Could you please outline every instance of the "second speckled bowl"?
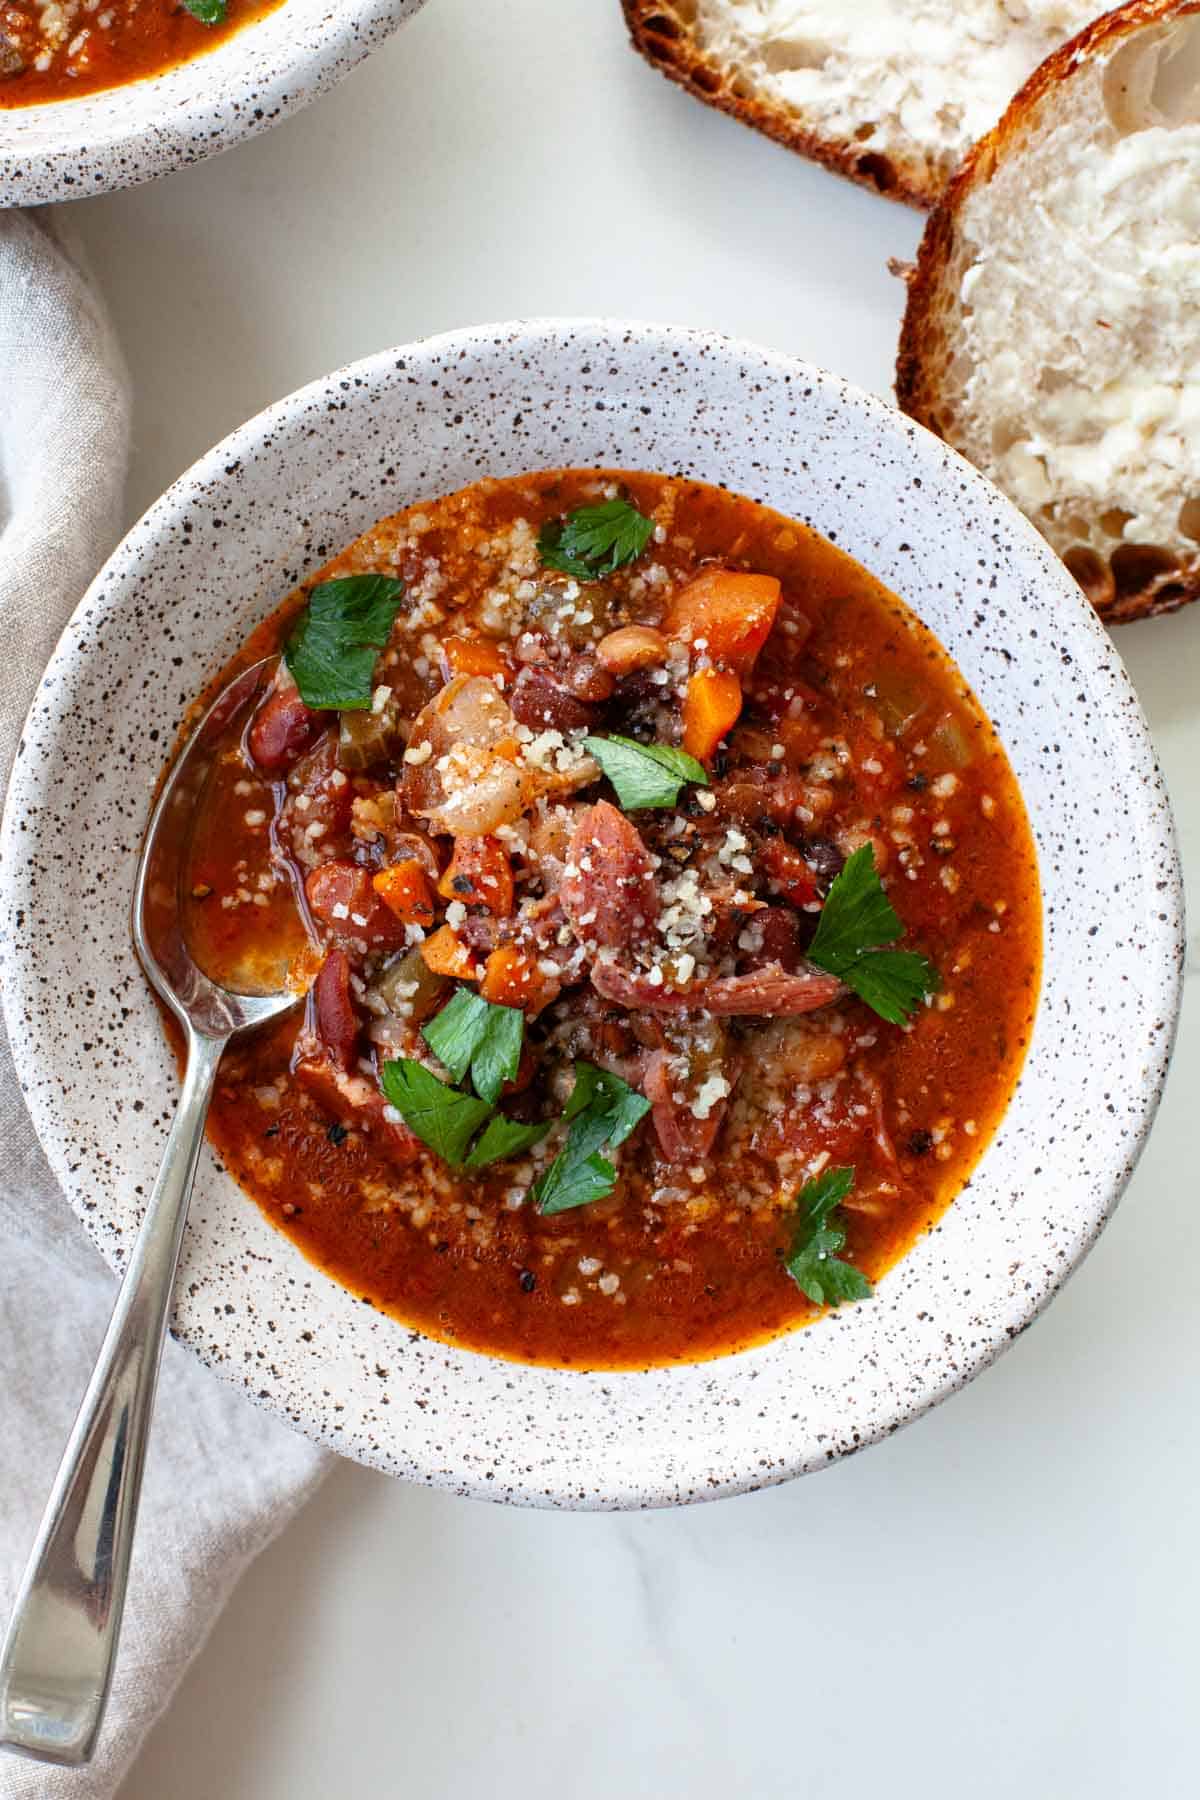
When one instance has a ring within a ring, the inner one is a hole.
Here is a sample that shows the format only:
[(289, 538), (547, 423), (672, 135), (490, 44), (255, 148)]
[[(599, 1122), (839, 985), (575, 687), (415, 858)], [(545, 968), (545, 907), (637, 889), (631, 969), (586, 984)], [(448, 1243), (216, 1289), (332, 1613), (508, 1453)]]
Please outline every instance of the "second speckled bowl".
[(70, 200), (133, 186), (212, 155), (270, 127), (329, 88), (419, 10), (425, 0), (285, 0), (282, 5), (219, 42), (213, 49), (161, 74), (78, 98), (0, 110), (0, 207)]
[(476, 328), (376, 356), (293, 395), (232, 435), (168, 491), (120, 546), (75, 613), (38, 692), (5, 813), (2, 989), (16, 1057), (42, 1143), (78, 1215), (115, 1268), (127, 1258), (175, 1098), (175, 1075), (128, 937), (127, 905), (141, 831), (163, 755), (187, 707), (276, 598), (383, 514), (476, 479), (571, 462), (682, 471), (755, 496), (827, 533), (909, 602), (955, 656), (1004, 739), (1036, 829), (1044, 896), (1045, 978), (1032, 1047), (1012, 1106), (967, 1189), (866, 1303), (748, 1352), (692, 1367), (602, 1375), (520, 1367), (430, 1341), (368, 1308), (304, 1261), (208, 1157), (201, 1171), (183, 1254), (174, 1329), (215, 1370), (319, 1441), (390, 1472), (496, 1500), (570, 1507), (654, 1506), (728, 1494), (814, 1470), (911, 1420), (976, 1374), (1032, 1320), (1089, 1248), (1122, 1192), (1153, 1118), (1171, 1048), (1180, 988), (1182, 899), (1170, 814), (1138, 703), (1102, 628), (1031, 525), (953, 452), (881, 402), (804, 363), (710, 335), (647, 325), (551, 321)]

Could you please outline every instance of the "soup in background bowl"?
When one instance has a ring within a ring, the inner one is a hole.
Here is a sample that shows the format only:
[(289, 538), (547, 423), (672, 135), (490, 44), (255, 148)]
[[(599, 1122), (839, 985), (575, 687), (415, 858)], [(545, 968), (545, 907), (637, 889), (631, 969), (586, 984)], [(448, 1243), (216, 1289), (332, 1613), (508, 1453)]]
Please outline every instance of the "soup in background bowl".
[(0, 206), (34, 205), (130, 187), (206, 158), (268, 128), (330, 87), (420, 9), (419, 0), (224, 0), (195, 0), (195, 12), (174, 0), (113, 0), (89, 12), (85, 3), (44, 6), (17, 0), (9, 24), (0, 10)]

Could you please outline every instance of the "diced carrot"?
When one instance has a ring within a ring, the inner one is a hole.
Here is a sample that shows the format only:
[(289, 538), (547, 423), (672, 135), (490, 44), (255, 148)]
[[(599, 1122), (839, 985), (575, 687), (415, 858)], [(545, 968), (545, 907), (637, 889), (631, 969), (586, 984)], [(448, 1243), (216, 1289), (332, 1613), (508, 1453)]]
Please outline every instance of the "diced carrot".
[(420, 953), (427, 966), (433, 973), (464, 981), (477, 981), (480, 977), (480, 969), (468, 948), (464, 945), (450, 926), (443, 925), (419, 944)]
[(781, 584), (776, 577), (715, 568), (704, 569), (675, 596), (659, 629), (670, 638), (686, 638), (694, 645), (701, 639), (708, 659), (725, 664), (742, 676), (748, 674), (771, 631), (781, 601)]
[(761, 845), (761, 860), (774, 886), (796, 907), (803, 908), (818, 899), (818, 889), (812, 872), (800, 851), (782, 838), (769, 838)]
[(452, 636), (443, 641), (440, 647), (444, 675), (447, 680), (460, 675), (493, 677), (510, 674), (510, 666), (498, 646), (489, 639)]
[(509, 856), (496, 837), (461, 837), (456, 839), (451, 861), (438, 883), (438, 894), (448, 901), (458, 899), (466, 904), (486, 907), (495, 917), (507, 917), (512, 913), (514, 904), (514, 884)]
[(742, 708), (742, 692), (739, 677), (730, 671), (707, 667), (697, 671), (689, 679), (683, 703), (683, 749), (702, 762), (712, 757), (718, 745), (737, 721)]
[(533, 1016), (556, 998), (560, 990), (559, 981), (543, 976), (535, 960), (512, 944), (499, 946), (489, 954), (480, 988), (482, 997), (492, 1003), (518, 1008)]
[(379, 871), (373, 878), (372, 884), (375, 891), (389, 908), (406, 924), (418, 925), (426, 929), (434, 924), (435, 912), (428, 878), (420, 864), (414, 859), (408, 859)]

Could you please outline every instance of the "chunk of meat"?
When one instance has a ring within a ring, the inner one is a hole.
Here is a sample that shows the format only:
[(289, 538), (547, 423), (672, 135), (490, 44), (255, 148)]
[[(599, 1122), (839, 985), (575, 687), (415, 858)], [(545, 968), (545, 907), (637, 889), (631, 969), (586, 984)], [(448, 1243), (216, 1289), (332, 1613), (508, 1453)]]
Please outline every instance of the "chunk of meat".
[(313, 918), (336, 946), (374, 951), (397, 949), (406, 942), (406, 927), (374, 890), (370, 873), (364, 868), (342, 859), (334, 859), (320, 865), (309, 874), (305, 883), (305, 895)]
[(351, 849), (354, 790), (346, 774), (338, 767), (336, 738), (328, 732), (314, 749), (298, 760), (287, 777), (287, 794), (276, 825), (280, 845), (305, 870)]
[(312, 1031), (325, 1047), (336, 1067), (348, 1071), (353, 1067), (359, 1041), (360, 1021), (352, 995), (350, 963), (344, 951), (335, 948), (326, 955), (310, 993), (310, 1021)]
[(796, 907), (804, 907), (816, 901), (819, 896), (814, 870), (810, 868), (802, 852), (781, 837), (769, 838), (762, 846), (759, 856), (773, 887)]
[(792, 974), (804, 967), (804, 949), (811, 942), (815, 927), (815, 919), (802, 916), (787, 906), (769, 906), (754, 914), (751, 923), (760, 936), (760, 948), (753, 960), (759, 967), (778, 966)]
[[(677, 1066), (680, 1059), (668, 1050), (654, 1050), (646, 1058), (641, 1087), (652, 1108), (651, 1117), (663, 1155), (671, 1162), (690, 1162), (702, 1159), (710, 1153), (720, 1130), (728, 1103), (727, 1096), (710, 1101), (696, 1097), (704, 1088), (692, 1078), (686, 1068), (681, 1072)], [(705, 1116), (701, 1117), (693, 1109), (693, 1103), (699, 1104)]]
[(247, 750), (254, 764), (266, 774), (285, 773), (305, 751), (310, 750), (329, 724), (329, 715), (312, 710), (304, 703), (294, 682), (278, 683), (258, 707), (245, 738)]
[(362, 1131), (400, 1168), (409, 1166), (421, 1153), (421, 1143), (403, 1122), (388, 1117), (389, 1107), (381, 1091), (363, 1074), (339, 1068), (321, 1047), (312, 1047), (294, 1062), (293, 1074), (298, 1083), (308, 1091), (321, 1110), (351, 1130)]
[(659, 893), (650, 856), (635, 826), (608, 802), (601, 801), (583, 811), (572, 835), (567, 870), (559, 890), (559, 900), (578, 939), (614, 949), (643, 941), (659, 914)]
[[(764, 816), (786, 828), (794, 823), (802, 808), (811, 815), (813, 809), (813, 787), (794, 774), (772, 775), (761, 767), (740, 768), (726, 780), (713, 784), (712, 791), (717, 803), (716, 815), (722, 818), (731, 818), (740, 823), (757, 824)], [(826, 804), (831, 804), (832, 796), (827, 788), (822, 790)]]
[(515, 717), (493, 681), (481, 676), (460, 676), (450, 681), (418, 715), (410, 732), (401, 789), (402, 804), (437, 834), (481, 837), (517, 820), (535, 795), (532, 774), (519, 763)]
[(694, 983), (686, 989), (672, 989), (653, 984), (645, 971), (631, 971), (610, 960), (598, 960), (591, 972), (592, 983), (603, 996), (632, 1009), (644, 1008), (664, 1012), (705, 1011), (720, 1016), (794, 1016), (817, 1010), (843, 996), (846, 990), (838, 979), (812, 967), (793, 972), (773, 963), (752, 972)]
[(594, 707), (561, 684), (544, 666), (530, 665), (522, 669), (512, 689), (510, 704), (513, 715), (522, 724), (537, 733), (552, 729), (565, 733), (575, 730), (589, 728), (597, 723), (598, 715)]

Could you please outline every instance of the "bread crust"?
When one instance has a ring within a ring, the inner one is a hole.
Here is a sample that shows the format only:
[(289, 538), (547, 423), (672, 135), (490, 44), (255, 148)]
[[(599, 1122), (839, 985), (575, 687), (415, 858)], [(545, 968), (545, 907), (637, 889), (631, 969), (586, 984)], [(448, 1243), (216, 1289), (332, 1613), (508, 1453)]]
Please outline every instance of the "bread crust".
[(919, 160), (862, 151), (843, 139), (823, 136), (804, 127), (789, 111), (750, 95), (737, 94), (720, 64), (701, 50), (687, 22), (677, 14), (671, 0), (621, 0), (633, 45), (656, 69), (707, 104), (720, 109), (786, 147), (890, 199), (928, 210), (936, 201), (944, 182)]
[[(1149, 26), (1200, 12), (1200, 0), (1128, 0), (1126, 4), (1108, 12), (1052, 53), (1024, 83), (995, 127), (968, 152), (929, 217), (908, 286), (907, 301), (898, 347), (895, 382), (896, 398), (902, 410), (943, 438), (939, 422), (939, 381), (948, 357), (944, 314), (949, 303), (943, 289), (944, 277), (957, 252), (959, 214), (969, 194), (989, 181), (998, 165), (1035, 125), (1041, 100), (1070, 78), (1088, 58)], [(1139, 577), (1135, 557), (1128, 579), (1106, 569), (1091, 578), (1072, 570), (1103, 621), (1114, 624), (1172, 612), (1200, 597), (1200, 550), (1168, 567), (1143, 568)]]

